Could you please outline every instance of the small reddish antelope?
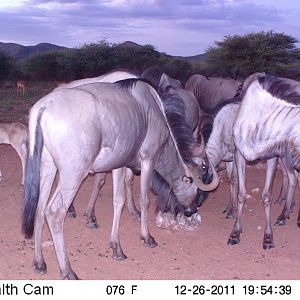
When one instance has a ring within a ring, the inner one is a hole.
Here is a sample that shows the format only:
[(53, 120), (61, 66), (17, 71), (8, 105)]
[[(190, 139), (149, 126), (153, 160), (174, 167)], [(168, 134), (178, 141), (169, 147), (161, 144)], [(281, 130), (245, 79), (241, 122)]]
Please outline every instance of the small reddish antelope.
[[(22, 166), (22, 185), (24, 185), (24, 180), (25, 164), (27, 153), (27, 148), (28, 130), (26, 126), (18, 122), (14, 122), (16, 123), (0, 123), (0, 144), (9, 144), (15, 149), (19, 156), (21, 160)], [(0, 181), (2, 176), (0, 169)]]
[(27, 81), (23, 80), (19, 80), (17, 83), (17, 91), (21, 93), (23, 96), (25, 93), (28, 89), (28, 85)]

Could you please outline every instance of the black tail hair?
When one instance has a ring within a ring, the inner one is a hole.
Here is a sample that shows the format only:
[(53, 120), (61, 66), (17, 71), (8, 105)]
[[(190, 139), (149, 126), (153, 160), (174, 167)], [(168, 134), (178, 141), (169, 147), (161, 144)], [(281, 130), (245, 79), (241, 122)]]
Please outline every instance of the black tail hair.
[(44, 109), (41, 109), (38, 113), (36, 128), (35, 137), (35, 142), (33, 155), (31, 158), (28, 153), (26, 164), (25, 174), (24, 195), (24, 203), (22, 221), (22, 231), (26, 238), (31, 238), (33, 234), (34, 228), (34, 224), (37, 206), (39, 198), (40, 186), (40, 167), (41, 157), (43, 145), (43, 138), (42, 129), (40, 125), (41, 116)]

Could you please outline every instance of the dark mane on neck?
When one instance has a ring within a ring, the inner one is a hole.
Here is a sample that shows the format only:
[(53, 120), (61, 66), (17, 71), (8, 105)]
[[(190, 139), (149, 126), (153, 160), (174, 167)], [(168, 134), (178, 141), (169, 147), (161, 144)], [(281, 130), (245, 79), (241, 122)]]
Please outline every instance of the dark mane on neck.
[(115, 83), (119, 88), (124, 89), (129, 89), (134, 88), (138, 81), (139, 82), (144, 82), (151, 86), (157, 91), (157, 89), (153, 86), (151, 82), (144, 78), (127, 78), (129, 79), (125, 79), (117, 81)]
[(192, 150), (196, 142), (193, 136), (193, 132), (191, 127), (186, 123), (185, 109), (184, 104), (182, 100), (173, 89), (169, 89), (169, 92), (165, 92), (162, 97), (163, 107), (168, 123), (175, 139), (176, 144), (182, 158), (184, 162), (191, 165), (195, 165), (193, 159)]
[(179, 212), (183, 213), (185, 208), (177, 199), (177, 198), (173, 192), (168, 182), (155, 170), (154, 170), (152, 178), (151, 187), (152, 192), (156, 195), (157, 199), (157, 205), (156, 210), (159, 211), (166, 212), (170, 211), (175, 214), (178, 214)]
[[(259, 83), (263, 89), (267, 91), (269, 93), (274, 97), (278, 98), (292, 104), (299, 105), (300, 105), (300, 83), (297, 82), (289, 79), (284, 78), (280, 78), (272, 75), (266, 75), (268, 76), (260, 77), (258, 79)], [(298, 91), (296, 90), (298, 87)]]

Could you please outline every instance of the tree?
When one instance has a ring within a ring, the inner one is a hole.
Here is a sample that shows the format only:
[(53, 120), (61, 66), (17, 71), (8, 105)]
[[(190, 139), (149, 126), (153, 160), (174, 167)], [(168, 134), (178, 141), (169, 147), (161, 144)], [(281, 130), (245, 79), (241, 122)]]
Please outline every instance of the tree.
[(31, 55), (30, 57), (26, 59), (22, 66), (23, 73), (24, 73), (26, 77), (29, 77), (34, 79), (43, 80), (54, 80), (56, 77), (56, 75), (58, 67), (58, 63), (57, 58), (59, 54), (59, 53), (55, 51), (50, 51), (52, 52), (40, 53)]
[(5, 79), (9, 78), (10, 75), (14, 68), (14, 63), (13, 59), (9, 57), (9, 56), (4, 53), (0, 51), (0, 79)]
[(225, 36), (224, 40), (220, 42), (215, 42), (216, 46), (214, 47), (210, 47), (206, 52), (208, 59), (208, 63), (207, 68), (209, 73), (217, 73), (217, 75), (224, 75), (233, 77), (237, 74), (242, 74), (243, 76), (247, 76), (252, 73), (265, 71), (278, 74), (282, 72), (284, 65), (293, 63), (300, 59), (300, 50), (296, 48), (297, 39), (291, 36), (281, 33), (275, 33), (272, 31), (265, 32), (264, 31), (257, 33), (252, 33), (244, 35)]

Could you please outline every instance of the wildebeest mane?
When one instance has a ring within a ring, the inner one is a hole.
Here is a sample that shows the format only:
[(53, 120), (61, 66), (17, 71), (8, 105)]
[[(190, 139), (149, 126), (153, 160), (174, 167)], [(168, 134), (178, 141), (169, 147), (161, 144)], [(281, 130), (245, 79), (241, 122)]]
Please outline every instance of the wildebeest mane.
[[(195, 165), (195, 162), (193, 160), (192, 150), (195, 145), (195, 140), (193, 136), (193, 132), (191, 127), (187, 124), (186, 120), (184, 103), (180, 97), (176, 93), (172, 93), (164, 92), (162, 96), (163, 106), (164, 111), (169, 125), (175, 139), (177, 147), (183, 160), (183, 162), (191, 165)], [(170, 91), (170, 89), (167, 90)]]
[(300, 82), (299, 85), (294, 85), (288, 80), (284, 78), (280, 78), (273, 75), (266, 75), (268, 76), (263, 76), (258, 78), (259, 83), (264, 90), (265, 90), (269, 93), (274, 97), (278, 98), (292, 104), (299, 105), (300, 105), (300, 94), (297, 90), (296, 92), (296, 87), (300, 87)]
[(243, 89), (244, 82), (242, 82), (238, 87), (234, 96), (234, 98), (239, 97), (240, 97)]
[[(192, 128), (188, 125), (186, 121), (184, 104), (181, 98), (175, 93), (168, 93), (164, 92), (161, 99), (162, 105), (161, 109), (166, 119), (173, 140), (184, 163), (195, 166), (196, 165), (193, 159), (192, 150), (195, 145), (196, 141), (194, 140)], [(156, 88), (147, 79), (143, 78), (130, 78), (115, 82), (120, 88), (125, 89), (133, 88), (136, 84), (136, 83), (141, 81), (146, 83), (149, 85), (159, 94)]]
[(144, 82), (151, 86), (157, 91), (157, 90), (150, 81), (144, 78), (127, 78), (129, 79), (125, 79), (117, 81), (115, 83), (119, 88), (124, 89), (129, 89), (134, 88), (138, 81), (139, 82)]
[(157, 201), (157, 205), (156, 210), (159, 211), (166, 212), (170, 211), (174, 213), (174, 214), (178, 214), (179, 212), (183, 213), (185, 209), (184, 205), (182, 204), (178, 201), (169, 184), (160, 174), (160, 173), (155, 170), (154, 170), (151, 183), (151, 188), (152, 192), (156, 195)]

